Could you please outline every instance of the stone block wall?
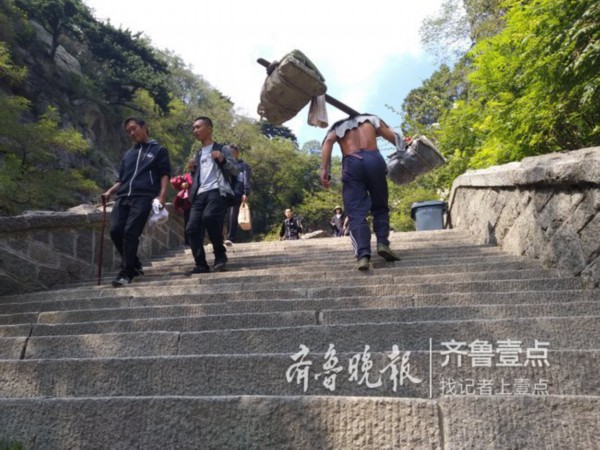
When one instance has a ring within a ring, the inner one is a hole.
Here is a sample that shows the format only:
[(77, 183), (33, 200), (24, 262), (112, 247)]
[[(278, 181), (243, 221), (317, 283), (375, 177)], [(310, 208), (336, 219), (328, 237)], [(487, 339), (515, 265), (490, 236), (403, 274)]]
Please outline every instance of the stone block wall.
[(451, 227), (469, 230), (479, 242), (498, 245), (508, 252), (537, 259), (546, 267), (558, 268), (568, 274), (581, 276), (589, 287), (600, 285), (600, 147), (526, 158), (520, 162), (466, 173), (456, 179), (450, 195), (448, 221)]
[[(102, 212), (91, 205), (82, 205), (65, 212), (34, 211), (21, 216), (0, 218), (0, 295), (20, 293), (54, 288), (73, 282), (86, 282), (95, 283), (97, 279), (99, 250), (101, 239)], [(143, 262), (147, 262), (153, 257), (166, 251), (183, 246), (183, 217), (173, 212), (172, 205), (166, 205), (170, 213), (168, 222), (145, 230), (141, 238), (139, 254)], [(109, 235), (110, 205), (107, 209), (107, 217), (103, 242), (103, 278), (107, 272), (114, 272), (120, 266), (120, 256), (115, 250)]]

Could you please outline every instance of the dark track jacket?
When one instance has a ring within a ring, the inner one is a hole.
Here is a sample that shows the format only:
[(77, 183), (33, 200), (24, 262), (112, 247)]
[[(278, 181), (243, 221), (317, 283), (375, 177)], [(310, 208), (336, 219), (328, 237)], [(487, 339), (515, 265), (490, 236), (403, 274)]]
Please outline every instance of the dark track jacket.
[(167, 149), (159, 145), (157, 141), (152, 140), (145, 144), (137, 144), (126, 152), (121, 162), (117, 181), (122, 183), (116, 194), (116, 198), (120, 198), (134, 196), (157, 197), (160, 192), (161, 182), (161, 176), (171, 176), (171, 169), (169, 155)]

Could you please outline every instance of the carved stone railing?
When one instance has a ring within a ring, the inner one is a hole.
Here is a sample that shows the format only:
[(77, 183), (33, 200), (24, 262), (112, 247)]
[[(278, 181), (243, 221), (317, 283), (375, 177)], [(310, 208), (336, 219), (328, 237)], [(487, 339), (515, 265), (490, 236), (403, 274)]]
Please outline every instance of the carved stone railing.
[[(90, 205), (83, 205), (64, 212), (35, 211), (20, 216), (0, 218), (0, 295), (19, 293), (54, 288), (68, 283), (88, 281), (95, 284), (97, 276), (102, 212)], [(147, 226), (141, 239), (139, 253), (143, 262), (165, 251), (183, 246), (183, 217), (173, 212), (172, 206), (168, 205), (170, 216), (166, 223), (151, 228)], [(103, 250), (103, 273), (117, 270), (120, 264), (120, 257), (114, 248), (109, 235), (110, 206), (106, 222)]]
[(466, 173), (455, 179), (450, 196), (448, 221), (451, 227), (469, 230), (479, 242), (499, 245), (507, 252), (541, 260), (542, 266), (557, 268), (570, 274), (581, 276), (588, 286), (600, 286), (600, 146), (579, 150), (526, 158), (519, 162)]

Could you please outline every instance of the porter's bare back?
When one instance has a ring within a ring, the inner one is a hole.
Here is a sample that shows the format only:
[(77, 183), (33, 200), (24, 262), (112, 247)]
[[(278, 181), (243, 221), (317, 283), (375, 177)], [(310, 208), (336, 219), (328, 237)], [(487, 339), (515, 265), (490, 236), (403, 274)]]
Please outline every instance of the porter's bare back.
[(368, 149), (373, 150), (377, 149), (377, 145), (376, 141), (377, 135), (377, 131), (373, 125), (369, 122), (364, 122), (356, 128), (347, 131), (343, 138), (338, 140), (343, 155), (354, 153), (362, 149)]

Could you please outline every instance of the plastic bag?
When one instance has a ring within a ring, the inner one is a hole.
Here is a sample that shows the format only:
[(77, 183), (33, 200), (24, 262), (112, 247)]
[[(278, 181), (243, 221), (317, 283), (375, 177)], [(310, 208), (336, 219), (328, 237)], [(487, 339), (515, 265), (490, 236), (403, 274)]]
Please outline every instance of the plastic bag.
[(169, 214), (168, 210), (161, 205), (158, 199), (153, 199), (152, 210), (148, 218), (147, 224), (152, 227), (153, 226), (164, 223), (168, 220)]
[(238, 217), (238, 222), (239, 226), (242, 230), (247, 231), (251, 229), (251, 215), (249, 207), (246, 202), (242, 202), (240, 206)]

